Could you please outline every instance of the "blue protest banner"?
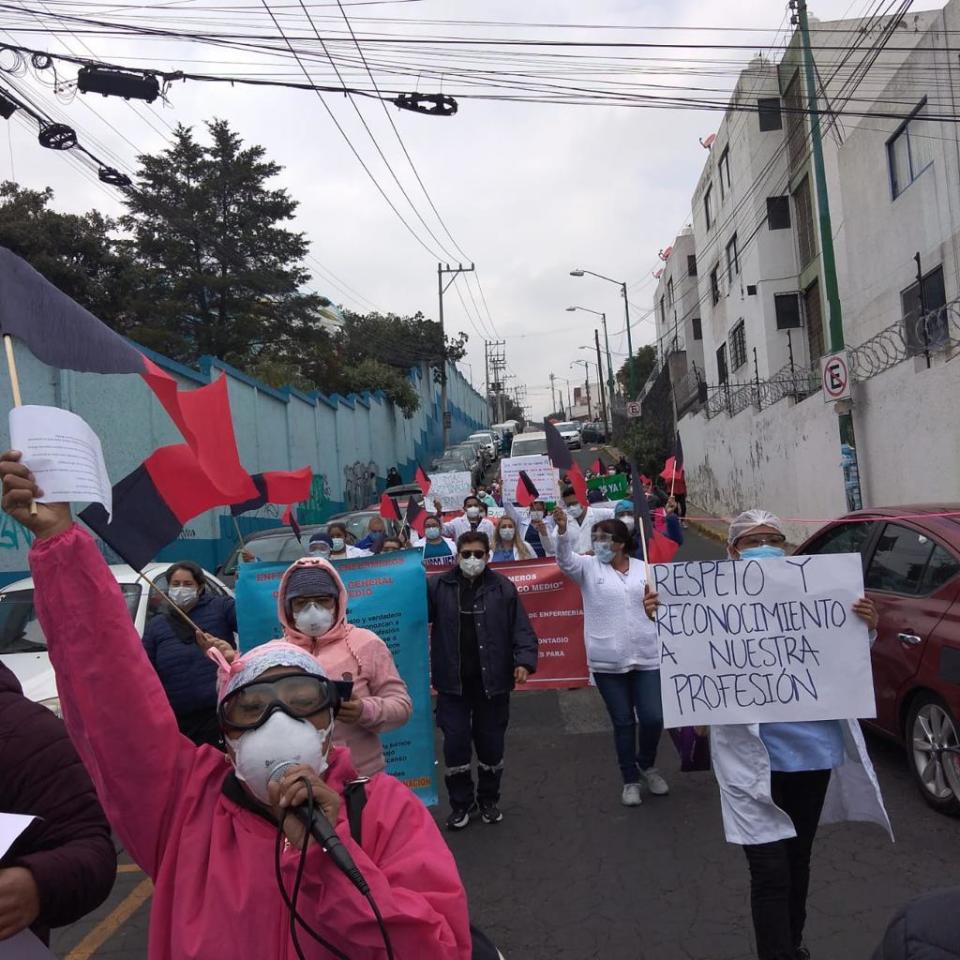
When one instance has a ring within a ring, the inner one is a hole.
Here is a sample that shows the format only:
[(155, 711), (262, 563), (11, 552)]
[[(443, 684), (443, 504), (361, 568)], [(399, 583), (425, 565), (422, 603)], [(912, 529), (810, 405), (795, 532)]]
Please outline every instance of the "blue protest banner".
[[(405, 550), (333, 563), (347, 590), (349, 597), (347, 618), (351, 624), (375, 632), (389, 648), (413, 702), (413, 713), (409, 722), (399, 729), (382, 735), (387, 771), (415, 791), (426, 805), (437, 804), (438, 796), (429, 677), (429, 656), (427, 623), (426, 578), (420, 550)], [(240, 564), (236, 595), (240, 649), (244, 652), (258, 645), (280, 637), (282, 632), (277, 616), (277, 593), (282, 576), (290, 564), (256, 562)]]

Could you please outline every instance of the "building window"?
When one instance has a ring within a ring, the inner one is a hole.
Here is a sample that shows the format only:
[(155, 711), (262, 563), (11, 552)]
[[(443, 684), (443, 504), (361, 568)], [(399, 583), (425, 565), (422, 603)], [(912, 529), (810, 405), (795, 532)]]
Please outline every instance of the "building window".
[(660, 301), (660, 313), (661, 325), (665, 328), (667, 323), (666, 316), (666, 300), (665, 296), (661, 296)]
[(810, 189), (809, 177), (805, 177), (793, 193), (801, 267), (804, 267), (813, 260), (816, 255), (816, 246)]
[(944, 306), (946, 302), (943, 270), (941, 264), (922, 278), (922, 299), (920, 285), (915, 282), (900, 293), (904, 324), (904, 340), (911, 353), (921, 353), (926, 350), (942, 348), (947, 342), (949, 337), (947, 318), (941, 314), (930, 318), (921, 325), (921, 317)]
[(787, 138), (789, 159), (791, 167), (796, 168), (802, 164), (805, 158), (807, 150), (806, 124), (799, 70), (798, 70), (784, 91), (783, 102), (787, 114), (786, 121)]
[(775, 304), (776, 326), (778, 330), (797, 328), (801, 326), (800, 298), (796, 293), (775, 294)]
[(695, 255), (687, 255), (687, 262), (688, 276), (693, 277), (697, 277), (697, 261)]
[(741, 319), (732, 330), (729, 338), (730, 354), (730, 364), (731, 370), (737, 370), (745, 364), (747, 359), (745, 324)]
[(728, 279), (731, 290), (733, 286), (734, 277), (739, 275), (740, 271), (737, 244), (737, 236), (735, 233), (728, 243), (726, 248), (727, 268)]
[(725, 198), (731, 187), (729, 159), (729, 147), (726, 147), (721, 154), (719, 161), (718, 168), (720, 185), (721, 199)]
[(782, 129), (782, 119), (780, 99), (777, 96), (772, 98), (759, 98), (757, 102), (758, 109), (759, 129), (763, 132)]
[(888, 160), (892, 193), (893, 198), (897, 197), (933, 163), (932, 146), (932, 136), (929, 130), (929, 124), (925, 124), (921, 118), (926, 112), (926, 99), (914, 111), (887, 143)]
[(821, 304), (819, 278), (806, 289), (804, 296), (804, 311), (807, 330), (807, 343), (811, 365), (818, 364), (820, 359), (826, 351)]
[(702, 329), (701, 318), (695, 316), (692, 320), (692, 333), (694, 341), (702, 341)]
[(704, 197), (704, 209), (706, 224), (706, 228), (709, 230), (712, 226), (714, 222), (714, 216), (712, 194), (712, 184), (708, 187)]
[(774, 230), (789, 229), (791, 225), (789, 197), (785, 196), (767, 197), (767, 222), (770, 230)]
[(728, 370), (727, 363), (726, 344), (724, 343), (716, 350), (717, 370), (718, 384), (726, 384), (728, 380)]
[(670, 278), (667, 285), (667, 301), (668, 307), (672, 310), (674, 306), (674, 285), (673, 280), (674, 279)]
[(710, 285), (712, 301), (714, 306), (718, 304), (720, 299), (720, 291), (718, 279), (719, 263), (712, 270), (710, 274)]

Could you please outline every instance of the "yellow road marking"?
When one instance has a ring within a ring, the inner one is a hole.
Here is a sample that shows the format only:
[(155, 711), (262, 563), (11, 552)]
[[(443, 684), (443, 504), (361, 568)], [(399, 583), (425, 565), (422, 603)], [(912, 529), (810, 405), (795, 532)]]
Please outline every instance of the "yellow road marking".
[(131, 863), (132, 864), (119, 864), (117, 868), (117, 873), (137, 873), (141, 872), (140, 868), (135, 864)]
[(66, 960), (89, 960), (96, 952), (150, 897), (153, 891), (153, 886), (150, 878), (144, 878), (117, 907), (83, 938), (80, 943), (67, 954)]

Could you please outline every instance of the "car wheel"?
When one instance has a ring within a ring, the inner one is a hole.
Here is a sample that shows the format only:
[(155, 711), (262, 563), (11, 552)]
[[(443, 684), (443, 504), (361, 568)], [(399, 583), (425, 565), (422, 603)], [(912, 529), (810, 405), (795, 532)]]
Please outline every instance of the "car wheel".
[(931, 693), (923, 693), (918, 696), (912, 704), (906, 727), (906, 740), (911, 769), (919, 788), (927, 803), (939, 812), (960, 816), (960, 727), (943, 700)]

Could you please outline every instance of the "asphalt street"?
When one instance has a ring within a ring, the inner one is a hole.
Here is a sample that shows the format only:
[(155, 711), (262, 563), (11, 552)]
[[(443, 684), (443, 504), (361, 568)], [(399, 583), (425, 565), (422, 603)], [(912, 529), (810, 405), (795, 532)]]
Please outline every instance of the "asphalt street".
[[(446, 835), (468, 890), (474, 922), (494, 938), (507, 960), (749, 960), (753, 955), (748, 910), (748, 877), (742, 850), (723, 842), (717, 787), (710, 773), (682, 774), (669, 738), (661, 743), (659, 764), (673, 788), (670, 797), (646, 798), (641, 808), (623, 808), (608, 718), (594, 689), (518, 693), (513, 699), (504, 784), (504, 822), (493, 827), (477, 822), (459, 834)], [(867, 738), (898, 840), (894, 844), (876, 827), (848, 823), (821, 829), (815, 851), (807, 938), (814, 960), (869, 960), (893, 911), (908, 899), (939, 887), (960, 884), (960, 821), (936, 814), (924, 805), (910, 778), (901, 748), (873, 736)], [(149, 906), (149, 884), (133, 867), (127, 867), (108, 904), (87, 920), (54, 935), (56, 954), (69, 960), (144, 958)], [(679, 558), (706, 559), (720, 556), (719, 545), (690, 532)], [(448, 811), (442, 802), (435, 815), (441, 821)]]

